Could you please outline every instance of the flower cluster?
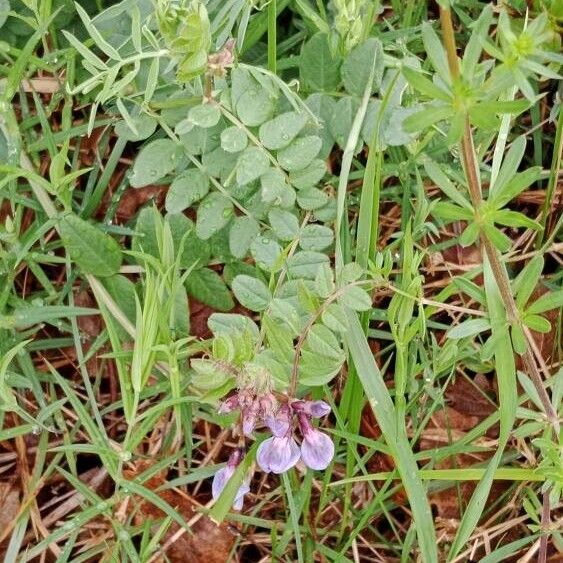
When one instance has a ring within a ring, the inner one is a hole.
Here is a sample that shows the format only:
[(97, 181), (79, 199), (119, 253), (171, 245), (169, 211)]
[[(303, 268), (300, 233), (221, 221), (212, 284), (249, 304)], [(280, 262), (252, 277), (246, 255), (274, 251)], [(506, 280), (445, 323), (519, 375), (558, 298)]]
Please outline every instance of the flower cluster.
[[(313, 427), (311, 418), (321, 418), (330, 412), (330, 406), (323, 401), (316, 401), (289, 399), (279, 404), (272, 393), (254, 394), (248, 389), (243, 389), (224, 401), (219, 408), (219, 413), (226, 413), (239, 409), (241, 413), (241, 423), (242, 431), (245, 436), (251, 435), (256, 425), (261, 421), (273, 434), (261, 443), (257, 452), (257, 463), (263, 471), (280, 474), (295, 466), (301, 458), (305, 465), (314, 470), (326, 470), (334, 455), (334, 444), (329, 436)], [(219, 496), (242, 459), (244, 451), (238, 447), (231, 455), (226, 466), (215, 474), (212, 486), (212, 493), (214, 500)], [(244, 496), (249, 490), (249, 477), (247, 476), (237, 493), (232, 507), (237, 510), (241, 510)], [(296, 426), (302, 437), (300, 446), (293, 435)]]
[[(295, 466), (301, 457), (306, 466), (316, 470), (326, 469), (334, 456), (334, 446), (330, 437), (313, 427), (311, 423), (311, 418), (324, 416), (330, 412), (330, 406), (323, 401), (306, 401), (297, 400), (281, 405), (276, 414), (265, 419), (266, 424), (272, 433), (272, 437), (265, 440), (260, 444), (257, 454), (257, 462), (263, 471), (280, 474)], [(293, 418), (296, 418), (302, 438), (301, 446), (299, 447), (293, 435)]]

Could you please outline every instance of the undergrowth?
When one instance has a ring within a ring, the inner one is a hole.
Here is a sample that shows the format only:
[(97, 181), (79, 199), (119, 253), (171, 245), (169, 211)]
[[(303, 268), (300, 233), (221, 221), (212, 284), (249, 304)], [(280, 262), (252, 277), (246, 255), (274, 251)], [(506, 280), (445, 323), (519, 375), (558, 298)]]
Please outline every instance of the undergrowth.
[(365, 0), (86, 0), (0, 0), (1, 353), (0, 368), (0, 549), (5, 561), (332, 561), (556, 561), (563, 551), (561, 508), (563, 454), (560, 431), (563, 372), (561, 367), (562, 237), (561, 2), (380, 2)]

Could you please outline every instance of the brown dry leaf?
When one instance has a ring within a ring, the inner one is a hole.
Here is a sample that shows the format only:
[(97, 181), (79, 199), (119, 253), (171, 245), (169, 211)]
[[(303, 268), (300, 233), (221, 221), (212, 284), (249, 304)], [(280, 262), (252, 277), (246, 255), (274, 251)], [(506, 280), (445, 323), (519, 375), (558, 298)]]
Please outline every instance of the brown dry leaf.
[(141, 188), (129, 188), (121, 195), (116, 212), (116, 218), (118, 222), (125, 222), (129, 220), (136, 214), (138, 210), (150, 200), (154, 200), (159, 208), (164, 202), (164, 198), (168, 189), (168, 186), (149, 185)]
[[(20, 493), (13, 483), (7, 482), (0, 482), (0, 530), (4, 530), (11, 524), (18, 514), (20, 507)], [(4, 558), (7, 540), (2, 544), (0, 546), (0, 559)]]
[[(192, 527), (193, 535), (186, 532), (176, 538), (166, 551), (167, 560), (173, 563), (224, 563), (229, 560), (229, 555), (235, 539), (227, 524), (216, 525), (209, 517), (202, 515)], [(187, 522), (197, 514), (197, 509), (199, 505), (186, 494), (176, 489), (157, 491), (158, 495), (181, 514)], [(141, 525), (148, 517), (159, 521), (166, 516), (161, 510), (145, 500), (135, 496), (137, 511), (135, 515), (136, 524)], [(146, 487), (154, 491), (165, 482), (166, 477), (165, 472), (161, 472), (142, 484)], [(137, 474), (145, 470), (150, 466), (150, 461), (137, 464), (136, 470), (124, 472), (127, 479), (132, 479)], [(161, 542), (162, 546), (180, 530), (180, 526), (173, 521)]]

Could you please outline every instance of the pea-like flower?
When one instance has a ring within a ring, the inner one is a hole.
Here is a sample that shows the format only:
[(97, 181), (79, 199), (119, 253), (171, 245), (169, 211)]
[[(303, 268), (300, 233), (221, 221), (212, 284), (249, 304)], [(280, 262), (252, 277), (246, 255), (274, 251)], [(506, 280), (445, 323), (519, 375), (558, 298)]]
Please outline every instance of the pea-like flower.
[(312, 426), (309, 418), (303, 413), (298, 413), (299, 424), (303, 439), (300, 451), (303, 462), (310, 468), (314, 470), (323, 470), (327, 468), (334, 456), (334, 445), (330, 437)]
[(300, 449), (292, 435), (289, 432), (286, 436), (282, 437), (273, 436), (263, 441), (260, 445), (257, 452), (257, 462), (263, 471), (279, 474), (283, 473), (296, 465), (300, 457)]
[[(234, 473), (243, 456), (243, 451), (241, 448), (237, 448), (231, 453), (226, 466), (218, 471), (214, 476), (212, 483), (212, 496), (215, 501), (218, 498), (226, 486), (228, 482)], [(233, 504), (233, 509), (238, 511), (242, 509), (244, 497), (250, 490), (249, 479), (245, 479), (237, 491)]]

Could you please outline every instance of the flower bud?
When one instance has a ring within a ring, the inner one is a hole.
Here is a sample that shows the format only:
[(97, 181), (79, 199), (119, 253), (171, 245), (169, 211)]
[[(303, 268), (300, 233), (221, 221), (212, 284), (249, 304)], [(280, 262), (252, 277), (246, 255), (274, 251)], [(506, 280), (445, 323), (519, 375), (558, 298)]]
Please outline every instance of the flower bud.
[[(241, 448), (237, 448), (231, 453), (226, 466), (218, 471), (214, 476), (212, 483), (212, 496), (215, 501), (218, 498), (234, 473), (242, 458), (244, 453)], [(242, 509), (244, 499), (244, 495), (250, 491), (249, 479), (245, 479), (239, 488), (233, 502), (233, 509), (238, 510)]]

